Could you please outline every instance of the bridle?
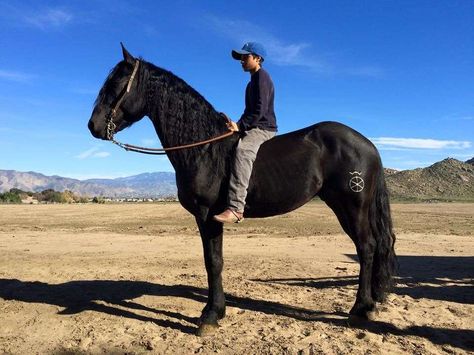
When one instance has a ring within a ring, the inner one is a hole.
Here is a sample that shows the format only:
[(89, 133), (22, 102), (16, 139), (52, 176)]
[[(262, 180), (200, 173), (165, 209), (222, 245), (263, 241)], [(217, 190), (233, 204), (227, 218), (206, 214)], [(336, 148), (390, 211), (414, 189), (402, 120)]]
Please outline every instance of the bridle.
[[(173, 147), (163, 148), (151, 148), (143, 147), (122, 143), (114, 139), (116, 125), (113, 121), (116, 116), (118, 110), (125, 97), (130, 91), (133, 82), (139, 67), (140, 61), (137, 59), (135, 63), (133, 71), (129, 79), (125, 90), (123, 90), (114, 106), (107, 115), (106, 138), (113, 143), (126, 150), (145, 154), (158, 155), (163, 155), (170, 151), (172, 151), (204, 145), (230, 136), (234, 134), (234, 131), (229, 129), (226, 133), (220, 135), (206, 140), (188, 144)], [(225, 119), (229, 121), (227, 117), (223, 115)]]

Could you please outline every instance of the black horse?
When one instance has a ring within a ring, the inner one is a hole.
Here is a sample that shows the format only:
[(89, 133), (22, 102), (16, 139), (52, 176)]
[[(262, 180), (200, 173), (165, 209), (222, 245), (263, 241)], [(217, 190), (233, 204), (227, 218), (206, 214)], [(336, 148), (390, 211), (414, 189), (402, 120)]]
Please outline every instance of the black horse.
[[(261, 146), (252, 172), (244, 214), (246, 218), (273, 216), (291, 211), (318, 196), (334, 211), (342, 227), (355, 244), (360, 264), (359, 286), (355, 303), (350, 312), (350, 320), (370, 319), (375, 311), (375, 303), (382, 301), (392, 285), (396, 261), (394, 249), (395, 237), (393, 231), (388, 196), (380, 157), (375, 146), (358, 132), (342, 124), (334, 122), (322, 122), (294, 132), (276, 136)], [(141, 59), (136, 59), (122, 46), (124, 60), (119, 62), (111, 71), (99, 93), (88, 126), (94, 137), (106, 140), (146, 116), (150, 118), (164, 147), (172, 147), (208, 139), (227, 131), (225, 120), (202, 96), (185, 82), (173, 74)], [(196, 219), (202, 240), (209, 288), (208, 301), (201, 314), (198, 334), (211, 333), (225, 313), (225, 299), (222, 282), (223, 257), (222, 253), (223, 225), (212, 220), (212, 216), (222, 211), (226, 205), (230, 166), (238, 136), (236, 134), (228, 138), (196, 147), (168, 151), (167, 155), (175, 170), (179, 201)]]

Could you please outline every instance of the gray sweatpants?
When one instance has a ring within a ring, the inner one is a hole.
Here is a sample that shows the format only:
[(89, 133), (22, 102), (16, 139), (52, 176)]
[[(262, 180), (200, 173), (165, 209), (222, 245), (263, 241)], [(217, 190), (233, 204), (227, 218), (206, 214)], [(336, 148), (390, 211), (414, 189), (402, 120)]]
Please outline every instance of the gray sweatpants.
[(229, 208), (238, 212), (244, 212), (245, 201), (247, 194), (247, 190), (254, 162), (261, 144), (275, 136), (276, 132), (264, 130), (257, 128), (253, 128), (253, 129), (246, 131), (244, 136), (239, 141), (236, 150), (230, 178), (228, 199), (229, 203)]

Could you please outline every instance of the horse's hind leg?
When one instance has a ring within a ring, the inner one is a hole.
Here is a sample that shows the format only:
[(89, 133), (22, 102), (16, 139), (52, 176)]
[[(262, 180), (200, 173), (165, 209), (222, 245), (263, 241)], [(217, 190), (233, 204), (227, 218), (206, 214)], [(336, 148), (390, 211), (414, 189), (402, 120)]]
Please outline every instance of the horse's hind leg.
[(365, 207), (350, 213), (353, 215), (350, 219), (350, 236), (355, 244), (360, 265), (359, 280), (359, 286), (355, 303), (350, 312), (353, 321), (358, 317), (368, 319), (372, 318), (375, 311), (375, 304), (372, 293), (372, 272), (374, 256), (376, 246), (376, 242), (375, 238), (372, 234), (368, 217), (368, 211)]
[(372, 292), (371, 283), (373, 262), (376, 245), (376, 241), (371, 231), (369, 220), (368, 206), (365, 206), (360, 200), (347, 198), (349, 196), (332, 196), (330, 199), (323, 198), (331, 209), (334, 211), (345, 232), (348, 234), (355, 244), (360, 264), (359, 281), (359, 286), (355, 303), (350, 312), (350, 320), (356, 320), (357, 318), (370, 319), (375, 311), (375, 303), (372, 296)]

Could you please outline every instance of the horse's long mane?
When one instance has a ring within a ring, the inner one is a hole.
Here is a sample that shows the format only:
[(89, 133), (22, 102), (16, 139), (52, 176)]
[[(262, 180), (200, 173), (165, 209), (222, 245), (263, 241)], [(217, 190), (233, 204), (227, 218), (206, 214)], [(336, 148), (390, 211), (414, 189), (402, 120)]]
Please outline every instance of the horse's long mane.
[[(147, 85), (140, 90), (146, 90), (147, 96), (147, 109), (157, 131), (164, 146), (174, 146), (208, 139), (223, 133), (227, 130), (224, 118), (214, 108), (202, 95), (183, 80), (171, 72), (158, 67), (153, 64), (140, 59), (143, 63), (141, 71), (141, 85)], [(214, 162), (217, 163), (228, 155), (229, 144), (210, 144), (208, 151), (212, 156)], [(187, 149), (179, 152), (185, 155), (193, 150)], [(235, 142), (236, 138), (229, 138), (228, 143)]]
[(147, 69), (148, 94), (149, 110), (151, 114), (157, 114), (161, 115), (165, 113), (167, 116), (165, 121), (169, 124), (170, 118), (174, 118), (178, 121), (185, 123), (207, 123), (207, 129), (213, 128), (215, 122), (221, 122), (219, 113), (214, 108), (203, 96), (183, 80), (171, 72), (167, 70), (160, 68), (150, 63), (142, 61)]

